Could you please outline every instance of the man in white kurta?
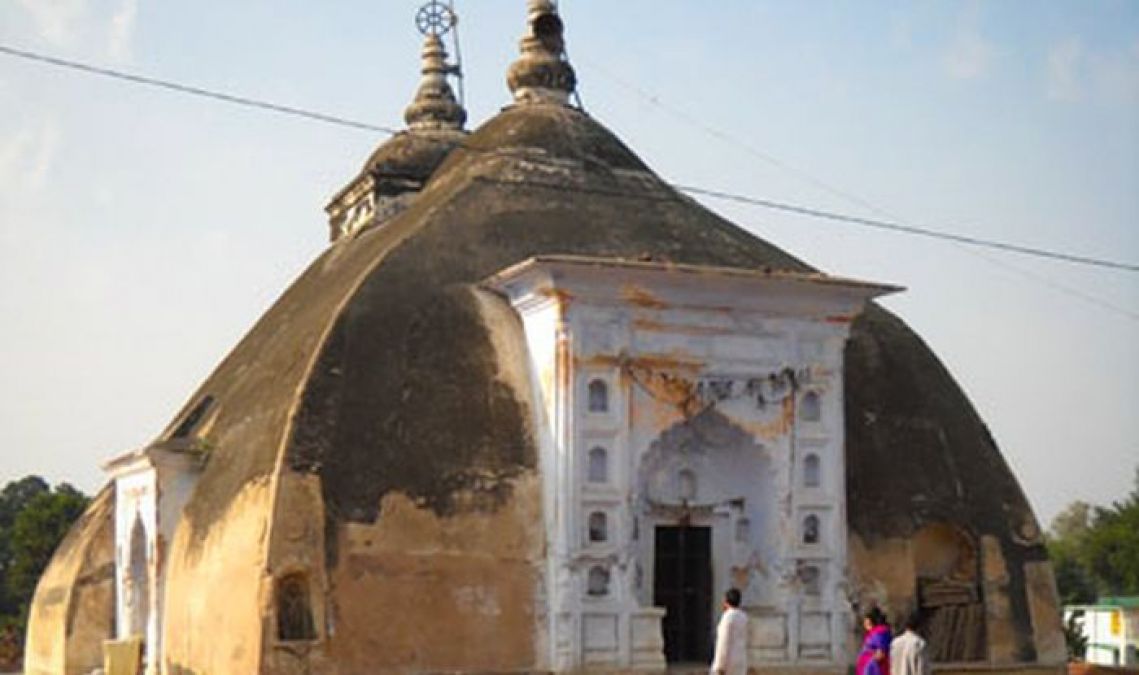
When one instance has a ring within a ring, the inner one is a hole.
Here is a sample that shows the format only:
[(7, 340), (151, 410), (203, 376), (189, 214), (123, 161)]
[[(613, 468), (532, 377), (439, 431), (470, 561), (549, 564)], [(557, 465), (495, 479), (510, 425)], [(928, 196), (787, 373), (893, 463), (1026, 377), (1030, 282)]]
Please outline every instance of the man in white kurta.
[(926, 650), (926, 641), (916, 633), (919, 617), (915, 614), (904, 623), (904, 632), (893, 640), (890, 647), (890, 675), (930, 675), (930, 665)]
[(724, 612), (718, 624), (714, 658), (711, 668), (711, 675), (747, 675), (747, 614), (739, 608), (741, 597), (739, 589), (732, 588), (725, 593)]

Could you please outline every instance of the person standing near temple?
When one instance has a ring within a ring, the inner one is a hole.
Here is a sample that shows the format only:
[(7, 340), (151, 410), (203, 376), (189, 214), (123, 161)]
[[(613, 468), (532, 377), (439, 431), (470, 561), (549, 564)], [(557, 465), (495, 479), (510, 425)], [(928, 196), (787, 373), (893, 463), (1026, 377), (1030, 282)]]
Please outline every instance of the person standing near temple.
[(926, 650), (926, 642), (916, 631), (921, 617), (915, 612), (909, 616), (903, 625), (904, 631), (901, 635), (894, 639), (890, 648), (890, 675), (930, 675), (931, 669)]
[(740, 590), (731, 587), (725, 594), (723, 606), (724, 612), (718, 624), (714, 657), (711, 669), (711, 675), (747, 675), (747, 614), (739, 608), (741, 597)]
[(856, 663), (855, 675), (891, 675), (890, 656), (890, 648), (892, 637), (886, 615), (877, 607), (873, 607), (863, 615), (863, 626), (865, 633), (863, 644)]

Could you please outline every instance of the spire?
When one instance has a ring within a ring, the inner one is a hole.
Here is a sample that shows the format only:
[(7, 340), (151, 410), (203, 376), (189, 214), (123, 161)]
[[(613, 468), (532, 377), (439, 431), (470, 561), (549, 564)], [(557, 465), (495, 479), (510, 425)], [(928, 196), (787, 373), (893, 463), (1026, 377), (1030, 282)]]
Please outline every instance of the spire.
[(405, 120), (412, 131), (461, 130), (466, 120), (466, 110), (458, 103), (446, 76), (454, 70), (447, 62), (447, 55), (442, 39), (437, 34), (428, 34), (425, 39), (422, 54), (421, 81), (413, 102), (405, 109)]
[(565, 57), (564, 26), (557, 12), (556, 4), (551, 0), (528, 0), (528, 31), (521, 41), (521, 56), (510, 67), (507, 74), (507, 83), (517, 103), (549, 102), (567, 104), (570, 96), (576, 86), (576, 75)]

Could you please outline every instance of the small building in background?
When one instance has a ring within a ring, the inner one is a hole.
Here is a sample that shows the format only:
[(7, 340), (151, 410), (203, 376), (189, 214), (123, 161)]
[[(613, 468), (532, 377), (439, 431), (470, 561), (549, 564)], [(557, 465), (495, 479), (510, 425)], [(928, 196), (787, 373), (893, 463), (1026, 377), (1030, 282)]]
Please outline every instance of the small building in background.
[(1073, 617), (1087, 639), (1085, 658), (1087, 662), (1107, 666), (1139, 667), (1139, 596), (1106, 597), (1091, 605), (1072, 605), (1064, 607), (1064, 618), (1066, 625)]

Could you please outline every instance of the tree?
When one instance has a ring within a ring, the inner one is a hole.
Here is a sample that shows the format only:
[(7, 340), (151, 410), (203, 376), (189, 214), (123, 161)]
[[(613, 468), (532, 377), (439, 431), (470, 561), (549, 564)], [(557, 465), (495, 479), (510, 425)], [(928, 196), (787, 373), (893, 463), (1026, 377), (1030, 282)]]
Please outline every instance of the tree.
[(1139, 470), (1137, 470), (1135, 490), (1122, 502), (1116, 502), (1109, 508), (1096, 508), (1092, 521), (1092, 525), (1084, 539), (1086, 564), (1099, 583), (1102, 592), (1112, 595), (1139, 595)]
[(1083, 631), (1082, 623), (1084, 615), (1083, 610), (1071, 613), (1063, 625), (1063, 630), (1065, 637), (1069, 661), (1081, 660), (1085, 658), (1088, 641), (1087, 637)]
[[(1135, 488), (1127, 498), (1108, 507), (1094, 507), (1084, 502), (1074, 502), (1054, 518), (1047, 539), (1047, 544), (1062, 602), (1067, 605), (1092, 603), (1103, 595), (1139, 595), (1139, 468), (1136, 469)], [(1079, 654), (1086, 642), (1079, 633), (1077, 624), (1070, 622), (1066, 629), (1070, 654)]]
[(51, 489), (43, 479), (37, 476), (31, 476), (9, 483), (0, 493), (0, 604), (0, 628), (13, 625), (22, 636), (35, 586), (59, 543), (87, 506), (89, 499), (70, 485), (63, 483)]
[(1076, 552), (1069, 546), (1059, 545), (1055, 542), (1050, 541), (1048, 547), (1061, 600), (1064, 605), (1087, 604), (1095, 601), (1098, 594), (1096, 579), (1079, 558)]
[(40, 476), (29, 476), (17, 481), (9, 482), (0, 492), (0, 623), (7, 617), (15, 616), (19, 609), (18, 599), (11, 597), (7, 594), (7, 580), (10, 573), (9, 569), (13, 553), (11, 539), (11, 533), (14, 522), (30, 501), (41, 494), (50, 492), (50, 486)]
[(1065, 605), (1090, 603), (1095, 601), (1098, 592), (1096, 581), (1081, 556), (1091, 525), (1092, 506), (1086, 502), (1076, 500), (1053, 518), (1047, 540), (1047, 546), (1053, 565), (1061, 600)]
[(27, 611), (36, 585), (56, 548), (74, 522), (84, 511), (90, 500), (68, 484), (60, 484), (52, 493), (41, 493), (32, 498), (14, 520), (10, 536), (11, 556), (5, 579), (7, 595), (19, 602), (19, 616), (22, 624), (26, 619)]
[(1053, 538), (1060, 541), (1074, 541), (1085, 535), (1091, 527), (1092, 506), (1087, 502), (1076, 500), (1053, 518), (1050, 529)]

